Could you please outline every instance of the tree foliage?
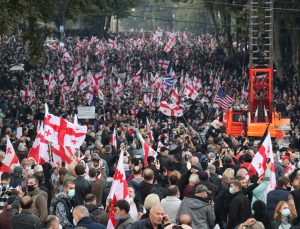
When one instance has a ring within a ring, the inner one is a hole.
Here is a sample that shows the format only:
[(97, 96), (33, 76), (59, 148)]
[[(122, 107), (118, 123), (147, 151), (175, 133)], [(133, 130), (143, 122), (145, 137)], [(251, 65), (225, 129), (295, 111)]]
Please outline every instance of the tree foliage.
[(94, 14), (98, 14), (108, 16), (108, 15), (117, 14), (121, 17), (126, 17), (126, 8), (133, 4), (134, 0), (124, 1), (126, 0), (46, 0), (0, 0), (1, 11), (0, 18), (0, 34), (14, 35), (20, 33), (20, 24), (22, 24), (24, 30), (21, 34), (25, 40), (29, 43), (31, 62), (38, 64), (40, 61), (40, 56), (45, 39), (50, 31), (48, 26), (53, 22), (56, 26), (56, 30), (58, 30), (59, 26), (64, 24), (66, 20), (77, 20), (79, 15)]

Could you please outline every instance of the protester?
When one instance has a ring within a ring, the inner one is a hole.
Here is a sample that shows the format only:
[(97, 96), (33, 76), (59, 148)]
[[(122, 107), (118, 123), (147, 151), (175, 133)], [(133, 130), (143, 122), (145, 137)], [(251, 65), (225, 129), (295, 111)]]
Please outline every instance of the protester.
[[(300, 108), (298, 100), (299, 88), (294, 74), (278, 77), (274, 71), (273, 84), (273, 106), (282, 116), (289, 115), (291, 119), (291, 130), (284, 139), (276, 139), (272, 144), (274, 163), (270, 159), (269, 171), (263, 166), (263, 176), (252, 166), (259, 145), (243, 133), (236, 137), (226, 132), (227, 113), (214, 101), (219, 86), (224, 87), (224, 92), (235, 100), (230, 108), (249, 108), (245, 89), (249, 83), (245, 47), (241, 43), (233, 48), (234, 55), (230, 57), (224, 52), (223, 34), (219, 34), (215, 37), (209, 34), (198, 35), (186, 32), (173, 34), (166, 32), (159, 38), (155, 32), (125, 32), (117, 34), (109, 40), (84, 37), (66, 36), (60, 41), (50, 38), (46, 39), (41, 65), (29, 64), (30, 50), (27, 43), (19, 36), (0, 35), (0, 141), (1, 179), (0, 204), (1, 218), (13, 213), (17, 210), (11, 202), (14, 194), (20, 194), (24, 203), (21, 213), (15, 216), (33, 223), (31, 228), (39, 228), (42, 222), (48, 228), (57, 228), (59, 222), (62, 227), (99, 227), (99, 221), (106, 226), (115, 222), (114, 228), (121, 227), (115, 217), (133, 219), (132, 228), (168, 228), (176, 226), (199, 228), (214, 228), (261, 227), (261, 222), (267, 229), (270, 224), (262, 200), (266, 205), (271, 218), (277, 203), (282, 200), (288, 202), (291, 213), (289, 217), (278, 217), (274, 220), (287, 227), (298, 223), (300, 204), (299, 186), (300, 176), (299, 169), (300, 129), (299, 116)], [(47, 128), (47, 117), (56, 117), (63, 126), (63, 136), (57, 146)], [(8, 140), (10, 140), (16, 156), (14, 163), (7, 165), (7, 158), (11, 153)], [(82, 138), (82, 144), (75, 147), (63, 144), (61, 140), (77, 142)], [(163, 109), (160, 104), (178, 105), (178, 111)], [(82, 112), (90, 109), (96, 111), (88, 118), (81, 118)], [(20, 228), (21, 220), (9, 220), (13, 228)], [(76, 128), (72, 129), (73, 123), (77, 128), (86, 126), (86, 131), (81, 137)], [(121, 202), (114, 215), (112, 205)], [(45, 102), (50, 116), (46, 116)], [(123, 163), (123, 167), (118, 166), (119, 160)], [(120, 160), (121, 150), (125, 156)], [(276, 181), (272, 180), (275, 172)], [(72, 138), (65, 137), (71, 133)], [(130, 204), (128, 211), (126, 201)], [(16, 66), (21, 70), (14, 70)]]
[(289, 228), (292, 226), (292, 222), (295, 217), (296, 216), (292, 214), (291, 209), (288, 203), (284, 201), (280, 201), (277, 205), (274, 214), (274, 227), (275, 229), (284, 228)]
[(81, 205), (78, 206), (74, 208), (72, 213), (73, 215), (73, 222), (76, 227), (83, 227), (87, 229), (104, 229), (105, 227), (104, 225), (97, 223), (94, 222), (90, 219), (88, 210), (87, 209), (87, 208)]
[(72, 180), (68, 180), (64, 182), (63, 192), (61, 192), (57, 195), (55, 204), (54, 205), (53, 211), (58, 218), (59, 218), (59, 223), (65, 228), (74, 226), (73, 225), (73, 221), (71, 212), (73, 208), (74, 204), (73, 202), (75, 194), (75, 184)]
[(180, 194), (178, 187), (176, 185), (172, 185), (168, 187), (168, 196), (165, 198), (161, 200), (161, 205), (165, 212), (170, 218), (171, 222), (175, 224), (176, 220), (177, 211), (181, 203), (181, 202), (180, 198), (179, 200)]
[[(34, 203), (32, 198), (29, 196), (23, 196), (22, 198), (18, 197), (15, 198), (17, 199), (13, 202), (10, 215), (10, 218), (12, 229), (16, 229), (20, 228), (29, 229), (31, 228), (36, 229), (42, 229), (42, 224), (40, 218), (33, 214), (33, 207)], [(19, 214), (19, 206), (22, 210)]]
[(118, 200), (114, 206), (114, 212), (116, 219), (118, 222), (116, 229), (130, 229), (132, 224), (133, 224), (133, 219), (129, 216), (130, 207), (129, 203), (125, 200)]
[(38, 179), (34, 176), (29, 176), (27, 180), (27, 186), (28, 194), (32, 199), (33, 203), (32, 208), (33, 206), (33, 213), (40, 218), (41, 222), (43, 222), (47, 216), (48, 215), (47, 198), (48, 197), (47, 193), (39, 188), (39, 183)]
[(210, 203), (211, 199), (208, 198), (208, 194), (212, 192), (204, 185), (201, 185), (201, 184), (196, 187), (195, 192), (195, 196), (192, 196), (184, 199), (181, 204), (177, 212), (177, 219), (180, 215), (185, 214), (190, 215), (192, 219), (192, 227), (195, 228), (206, 228), (210, 229), (214, 227), (215, 217), (213, 207)]
[(167, 225), (170, 224), (170, 221), (167, 215), (165, 215), (163, 208), (158, 204), (152, 207), (150, 211), (149, 218), (144, 219), (136, 222), (132, 225), (132, 229), (146, 229), (157, 228), (161, 227), (162, 228)]
[(231, 183), (229, 190), (229, 192), (233, 195), (232, 199), (230, 203), (228, 214), (228, 222), (227, 227), (228, 229), (232, 229), (239, 225), (246, 220), (251, 217), (251, 207), (249, 199), (244, 195), (242, 193), (242, 185), (240, 181), (236, 180)]

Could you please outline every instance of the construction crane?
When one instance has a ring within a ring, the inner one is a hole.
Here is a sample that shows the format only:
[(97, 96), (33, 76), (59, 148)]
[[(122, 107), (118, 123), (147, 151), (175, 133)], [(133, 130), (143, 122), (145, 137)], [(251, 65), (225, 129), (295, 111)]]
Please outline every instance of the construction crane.
[(249, 78), (250, 82), (249, 87), (249, 109), (243, 110), (239, 109), (229, 109), (227, 112), (227, 122), (226, 127), (227, 133), (236, 136), (241, 136), (241, 134), (251, 137), (262, 137), (268, 125), (271, 137), (281, 139), (285, 138), (288, 130), (290, 130), (290, 119), (282, 118), (280, 113), (274, 111), (273, 106), (273, 0), (250, 0), (250, 7), (249, 52)]

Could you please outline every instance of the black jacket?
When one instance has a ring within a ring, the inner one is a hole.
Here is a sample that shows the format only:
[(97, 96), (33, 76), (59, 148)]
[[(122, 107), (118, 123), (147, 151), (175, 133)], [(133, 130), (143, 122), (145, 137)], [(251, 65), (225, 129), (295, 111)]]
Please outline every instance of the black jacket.
[(249, 218), (251, 217), (251, 204), (248, 198), (240, 192), (234, 194), (229, 206), (228, 219), (227, 229), (233, 229), (237, 226), (245, 221)]
[(87, 208), (90, 214), (91, 219), (95, 222), (97, 221), (96, 218), (96, 217), (104, 214), (104, 213), (101, 208), (97, 207), (97, 205), (89, 204), (87, 204), (83, 205)]
[(267, 195), (267, 210), (269, 214), (269, 216), (273, 218), (274, 213), (277, 205), (280, 201), (287, 201), (288, 199), (289, 191), (281, 188), (277, 188), (277, 189), (270, 191)]
[(91, 185), (90, 181), (86, 180), (84, 177), (80, 176), (79, 176), (74, 180), (75, 184), (75, 194), (74, 198), (75, 202), (75, 206), (82, 205), (84, 204), (84, 198), (87, 194), (91, 193)]
[(76, 226), (77, 227), (82, 227), (88, 229), (105, 229), (105, 226), (101, 224), (93, 222), (89, 217), (85, 217), (81, 219), (80, 219)]
[(11, 219), (11, 223), (12, 229), (42, 229), (42, 225), (40, 220), (39, 217), (35, 216), (30, 210), (25, 209), (19, 214), (14, 215)]
[[(132, 226), (131, 229), (153, 229), (153, 227), (149, 219), (149, 218), (145, 219), (135, 222)], [(159, 229), (165, 228), (162, 226), (164, 225), (159, 225), (158, 228)]]

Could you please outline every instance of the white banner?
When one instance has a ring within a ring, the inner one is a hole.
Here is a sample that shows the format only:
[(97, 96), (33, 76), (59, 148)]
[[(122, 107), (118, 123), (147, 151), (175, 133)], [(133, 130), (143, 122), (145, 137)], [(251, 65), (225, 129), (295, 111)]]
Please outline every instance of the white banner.
[(77, 108), (78, 114), (78, 119), (94, 119), (95, 117), (95, 106), (82, 106)]

